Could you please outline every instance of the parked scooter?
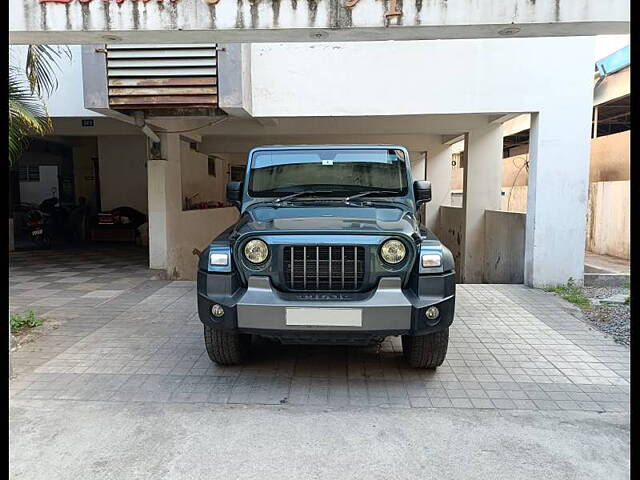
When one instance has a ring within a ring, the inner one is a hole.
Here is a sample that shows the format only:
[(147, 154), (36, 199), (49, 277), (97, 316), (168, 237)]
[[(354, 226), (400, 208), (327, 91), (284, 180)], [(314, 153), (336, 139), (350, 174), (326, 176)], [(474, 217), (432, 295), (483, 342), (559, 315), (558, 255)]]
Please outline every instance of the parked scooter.
[(39, 211), (45, 216), (48, 229), (49, 238), (71, 240), (71, 231), (69, 225), (69, 213), (66, 208), (61, 206), (57, 197), (54, 196), (45, 200), (40, 204)]
[(35, 209), (28, 213), (26, 222), (28, 227), (29, 237), (38, 247), (47, 249), (51, 247), (51, 216)]

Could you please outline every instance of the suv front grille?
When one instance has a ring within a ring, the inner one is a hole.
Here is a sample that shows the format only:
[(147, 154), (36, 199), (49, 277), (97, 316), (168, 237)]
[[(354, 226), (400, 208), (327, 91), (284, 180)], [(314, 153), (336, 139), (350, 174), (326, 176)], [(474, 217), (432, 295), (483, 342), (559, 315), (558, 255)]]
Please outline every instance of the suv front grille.
[(365, 256), (364, 248), (360, 246), (286, 246), (283, 253), (283, 275), (288, 289), (299, 291), (355, 291), (360, 289), (364, 278)]

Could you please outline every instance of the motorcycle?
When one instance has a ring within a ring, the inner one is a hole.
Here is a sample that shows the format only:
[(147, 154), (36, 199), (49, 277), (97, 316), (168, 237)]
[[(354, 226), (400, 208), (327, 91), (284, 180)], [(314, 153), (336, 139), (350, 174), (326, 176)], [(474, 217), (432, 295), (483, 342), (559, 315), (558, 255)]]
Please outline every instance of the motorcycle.
[(35, 244), (41, 248), (47, 249), (51, 247), (50, 216), (38, 210), (33, 210), (28, 213), (26, 222), (28, 229), (29, 237)]

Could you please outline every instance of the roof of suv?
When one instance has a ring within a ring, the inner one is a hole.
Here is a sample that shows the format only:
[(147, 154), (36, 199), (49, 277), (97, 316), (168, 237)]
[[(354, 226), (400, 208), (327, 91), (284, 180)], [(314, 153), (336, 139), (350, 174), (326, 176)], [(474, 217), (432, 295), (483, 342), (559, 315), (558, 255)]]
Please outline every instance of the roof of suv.
[(297, 149), (301, 148), (321, 149), (328, 148), (326, 149), (364, 148), (382, 148), (386, 149), (391, 148), (406, 149), (403, 146), (395, 144), (298, 144), (296, 145), (265, 145), (254, 147), (253, 150), (264, 149)]

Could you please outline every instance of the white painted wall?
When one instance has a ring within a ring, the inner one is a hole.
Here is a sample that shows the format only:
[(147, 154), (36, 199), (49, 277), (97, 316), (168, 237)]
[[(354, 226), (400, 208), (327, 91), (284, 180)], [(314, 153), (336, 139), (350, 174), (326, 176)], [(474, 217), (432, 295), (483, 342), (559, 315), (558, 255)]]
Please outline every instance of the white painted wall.
[[(560, 38), (392, 42), (335, 44), (257, 44), (252, 46), (252, 114), (259, 117), (366, 116), (472, 113), (531, 113), (531, 144), (526, 245), (525, 281), (530, 286), (564, 283), (570, 278), (580, 281), (583, 274), (589, 157), (589, 135), (593, 94), (593, 75), (594, 39), (587, 37)], [(474, 212), (479, 208), (500, 209), (500, 176), (491, 194), (499, 195), (489, 203), (484, 195), (474, 195), (473, 216), (477, 235), (467, 230), (478, 242), (466, 243), (463, 267), (479, 266), (468, 280), (481, 282), (483, 227), (482, 217)], [(513, 70), (509, 63), (514, 58), (520, 59), (516, 73), (508, 75)], [(480, 168), (470, 182), (482, 182), (483, 174)], [(488, 186), (478, 186), (478, 193), (487, 190)], [(339, 69), (325, 67), (339, 64)], [(308, 85), (313, 78), (313, 89)]]
[[(253, 44), (251, 58), (252, 114), (259, 117), (278, 116), (336, 116), (522, 112), (538, 111), (550, 105), (562, 104), (586, 83), (592, 86), (592, 75), (583, 76), (581, 66), (588, 64), (593, 71), (593, 37), (555, 38), (342, 43)], [(519, 59), (517, 73), (511, 75), (513, 58)], [(340, 68), (326, 68), (330, 64)]]
[[(81, 46), (72, 44), (69, 48), (71, 55), (71, 60), (64, 54), (56, 63), (58, 67), (54, 72), (59, 86), (46, 100), (47, 110), (50, 117), (78, 117), (89, 118), (102, 117), (102, 115), (84, 108), (82, 64), (81, 59)], [(14, 45), (9, 47), (10, 65), (15, 66), (23, 72), (26, 60), (27, 47), (22, 45)]]
[(500, 125), (492, 124), (482, 129), (469, 132), (465, 137), (464, 180), (463, 203), (462, 207), (465, 224), (465, 229), (462, 237), (461, 278), (464, 283), (482, 283), (484, 279), (485, 251), (485, 210), (499, 210), (501, 197), (502, 159), (502, 129)]
[[(566, 281), (568, 277), (581, 278), (582, 260), (580, 253), (584, 248), (589, 152), (589, 131), (593, 84), (594, 39), (586, 37), (557, 38), (340, 43), (252, 44), (250, 58), (251, 88), (245, 97), (245, 109), (257, 117), (368, 117), (384, 122), (391, 116), (440, 115), (444, 118), (460, 114), (494, 114), (534, 112), (537, 124), (532, 129), (531, 187), (528, 192), (527, 245), (528, 266), (527, 283), (538, 286), (545, 283)], [(424, 126), (424, 134), (464, 133), (474, 128), (453, 132), (437, 131), (440, 123)], [(315, 125), (312, 133), (319, 139), (324, 130)], [(513, 71), (513, 59), (520, 59), (516, 74), (505, 74)], [(302, 132), (292, 132), (292, 136), (300, 141)], [(376, 141), (377, 135), (371, 135), (370, 143)], [(263, 126), (265, 135), (269, 129)]]
[(147, 176), (146, 161), (147, 157), (146, 136), (118, 135), (114, 136), (98, 136), (98, 151), (102, 210), (106, 211), (121, 206), (129, 206), (146, 214), (148, 210), (147, 191)]
[(25, 181), (20, 181), (20, 198), (22, 202), (36, 204), (38, 205), (47, 198), (51, 198), (53, 189), (57, 192), (59, 183), (58, 180), (58, 166), (52, 165), (39, 165), (39, 182)]
[(169, 278), (196, 279), (197, 257), (192, 254), (194, 248), (200, 250), (207, 245), (220, 233), (237, 220), (239, 211), (234, 207), (199, 210), (183, 211), (181, 197), (182, 189), (180, 172), (183, 152), (182, 142), (177, 134), (163, 134), (161, 138), (163, 143), (163, 154), (167, 160), (152, 160), (148, 161), (149, 242), (150, 268), (165, 270)]

